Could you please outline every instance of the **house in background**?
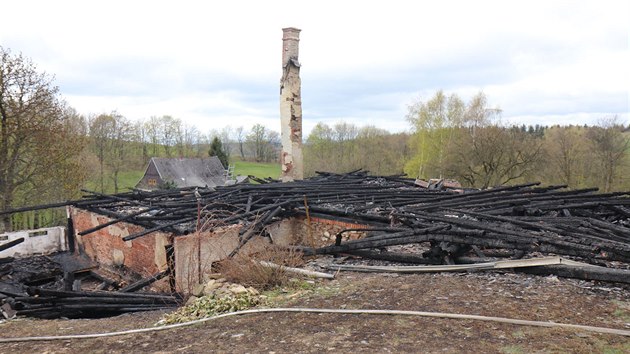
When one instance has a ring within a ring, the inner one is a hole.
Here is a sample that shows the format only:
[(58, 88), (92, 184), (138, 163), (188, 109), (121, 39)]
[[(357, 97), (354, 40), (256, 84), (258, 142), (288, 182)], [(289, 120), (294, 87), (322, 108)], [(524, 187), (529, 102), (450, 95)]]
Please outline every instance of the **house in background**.
[(207, 158), (151, 158), (143, 176), (136, 186), (137, 189), (154, 190), (163, 188), (170, 186), (179, 188), (184, 187), (209, 187), (222, 186), (226, 184), (226, 170), (218, 158), (214, 156)]

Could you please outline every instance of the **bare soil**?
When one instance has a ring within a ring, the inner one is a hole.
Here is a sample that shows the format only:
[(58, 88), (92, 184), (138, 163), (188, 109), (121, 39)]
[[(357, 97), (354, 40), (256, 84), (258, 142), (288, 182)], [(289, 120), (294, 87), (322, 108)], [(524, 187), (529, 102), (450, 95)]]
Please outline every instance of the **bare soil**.
[[(246, 315), (221, 319), (194, 326), (165, 331), (96, 339), (0, 344), (0, 353), (126, 353), (130, 352), (167, 353), (178, 352), (189, 353), (226, 352), (232, 353), (357, 352), (488, 353), (630, 353), (630, 337), (600, 334), (575, 330), (554, 329), (467, 320), (441, 319), (405, 316), (275, 313)], [(269, 300), (275, 307), (306, 307), (368, 309), (395, 309), (472, 314), (609, 327), (630, 330), (630, 289), (613, 285), (512, 273), (489, 273), (393, 275), (357, 273), (341, 273), (335, 281), (320, 281), (309, 289), (271, 292)], [(0, 324), (1, 337), (8, 337), (95, 333), (153, 326), (161, 317), (161, 313), (152, 312), (124, 315), (105, 319), (56, 320), (16, 319)]]

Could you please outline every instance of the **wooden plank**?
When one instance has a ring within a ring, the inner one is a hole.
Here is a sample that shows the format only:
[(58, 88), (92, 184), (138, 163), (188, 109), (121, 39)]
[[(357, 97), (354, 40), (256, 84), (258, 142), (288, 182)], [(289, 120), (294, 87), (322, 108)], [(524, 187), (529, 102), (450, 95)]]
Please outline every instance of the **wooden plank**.
[(573, 261), (556, 256), (538, 258), (511, 260), (471, 264), (443, 265), (411, 266), (374, 266), (352, 265), (331, 265), (326, 267), (330, 269), (339, 270), (374, 272), (414, 273), (449, 272), (456, 272), (480, 270), (489, 270), (500, 269), (519, 268), (543, 266), (560, 265), (571, 267), (598, 267), (590, 264)]

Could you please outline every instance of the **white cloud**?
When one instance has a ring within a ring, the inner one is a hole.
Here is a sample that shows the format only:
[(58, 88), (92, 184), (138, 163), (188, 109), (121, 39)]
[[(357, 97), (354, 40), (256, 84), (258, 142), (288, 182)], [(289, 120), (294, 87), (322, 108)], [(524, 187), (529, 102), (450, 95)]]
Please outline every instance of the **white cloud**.
[(224, 125), (248, 127), (258, 122), (278, 131), (277, 119), (282, 27), (293, 26), (301, 28), (301, 52), (305, 132), (318, 121), (334, 122), (342, 119), (359, 124), (370, 124), (396, 131), (406, 130), (406, 106), (416, 97), (430, 97), (438, 88), (468, 97), (483, 89), (491, 103), (503, 107), (505, 118), (553, 123), (572, 119), (587, 121), (600, 114), (627, 115), (630, 86), (628, 37), (630, 5), (627, 1), (517, 1), (449, 1), (445, 2), (391, 1), (337, 1), (327, 0), (293, 3), (275, 0), (219, 2), (197, 1), (110, 1), (106, 2), (21, 0), (3, 3), (3, 20), (0, 24), (0, 44), (32, 58), (42, 69), (54, 74), (66, 100), (84, 114), (115, 110), (134, 119), (169, 114), (198, 125), (202, 130)]

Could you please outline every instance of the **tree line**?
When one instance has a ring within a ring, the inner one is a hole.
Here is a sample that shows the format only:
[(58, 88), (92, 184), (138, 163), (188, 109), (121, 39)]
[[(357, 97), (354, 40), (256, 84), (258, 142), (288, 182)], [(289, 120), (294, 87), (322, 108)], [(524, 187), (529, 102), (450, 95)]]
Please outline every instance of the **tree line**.
[[(278, 133), (257, 123), (248, 131), (242, 127), (234, 128), (226, 127), (205, 133), (177, 118), (167, 115), (134, 121), (117, 112), (86, 116), (80, 114), (65, 103), (53, 81), (53, 77), (39, 70), (30, 59), (0, 46), (0, 212), (23, 206), (36, 205), (79, 198), (87, 185), (101, 193), (107, 190), (120, 191), (121, 173), (143, 169), (151, 157), (197, 157), (218, 156), (226, 166), (232, 156), (262, 162), (274, 161), (278, 158), (280, 141)], [(0, 233), (14, 228), (30, 228), (51, 225), (63, 219), (63, 209), (50, 212), (21, 213), (16, 216), (0, 215)]]
[(305, 176), (313, 176), (316, 171), (345, 172), (361, 169), (367, 170), (374, 175), (402, 174), (405, 162), (411, 157), (411, 151), (408, 146), (409, 134), (405, 133), (392, 134), (386, 130), (369, 125), (361, 127), (348, 123), (340, 122), (330, 126), (324, 123), (318, 123), (304, 141), (304, 155)]
[(323, 123), (317, 124), (305, 141), (304, 149), (305, 163), (305, 175), (312, 176), (318, 170), (341, 172), (363, 169), (377, 175), (405, 174), (410, 177), (424, 179), (445, 178), (458, 180), (465, 187), (486, 188), (505, 184), (538, 181), (546, 185), (565, 184), (570, 188), (598, 187), (605, 192), (630, 189), (630, 126), (626, 127), (614, 117), (602, 117), (596, 126), (575, 126), (509, 125), (501, 121), (501, 109), (489, 106), (486, 95), (479, 93), (466, 102), (456, 94), (448, 95), (439, 90), (428, 100), (415, 102), (409, 106), (407, 117), (412, 132), (392, 134), (387, 131), (370, 126), (359, 127), (343, 122), (330, 126)]
[[(567, 184), (571, 189), (597, 185), (605, 192), (630, 188), (629, 171), (630, 127), (625, 127), (614, 117), (603, 117), (597, 126), (512, 126), (501, 122), (501, 110), (490, 106), (484, 94), (479, 93), (467, 102), (456, 95), (438, 91), (430, 99), (411, 103), (407, 117), (411, 129), (409, 133), (392, 133), (370, 125), (361, 127), (342, 122), (331, 125), (319, 122), (304, 140), (305, 176), (312, 176), (317, 171), (346, 172), (363, 168), (376, 175), (405, 174), (410, 177), (458, 179), (465, 186), (482, 188), (526, 181), (539, 181), (545, 184)], [(279, 161), (280, 135), (258, 123), (249, 129), (225, 127), (205, 133), (179, 119), (168, 115), (133, 121), (117, 112), (87, 116), (81, 115), (63, 101), (50, 75), (40, 72), (28, 58), (0, 47), (0, 212), (27, 205), (34, 205), (78, 198), (85, 187), (102, 192), (119, 192), (122, 173), (144, 169), (150, 157), (219, 157), (226, 166), (235, 158), (261, 162)], [(16, 217), (0, 216), (0, 231), (25, 226), (40, 226), (53, 219), (63, 217), (63, 211), (55, 211), (56, 215), (33, 213)]]
[(457, 179), (466, 186), (483, 188), (526, 181), (539, 181), (546, 184), (565, 184), (572, 188), (595, 186), (606, 192), (630, 187), (628, 176), (630, 149), (630, 127), (624, 127), (615, 116), (601, 118), (596, 126), (557, 126), (548, 127), (538, 126), (530, 127), (510, 125), (501, 123), (501, 110), (489, 106), (486, 96), (482, 93), (475, 95), (469, 102), (465, 102), (455, 94), (447, 95), (439, 90), (430, 100), (417, 102), (411, 105), (407, 117), (413, 128), (413, 134), (410, 140), (411, 158), (405, 163), (404, 170), (408, 175), (426, 178), (436, 177)]
[(241, 127), (234, 129), (228, 126), (205, 133), (200, 132), (197, 128), (169, 115), (132, 121), (117, 112), (84, 118), (87, 141), (86, 149), (93, 157), (92, 166), (97, 165), (99, 188), (102, 191), (106, 190), (105, 186), (108, 181), (112, 183), (114, 192), (119, 191), (119, 176), (121, 171), (133, 171), (144, 168), (151, 157), (200, 157), (217, 156), (226, 168), (233, 157), (260, 162), (268, 162), (277, 160), (280, 143), (279, 134), (257, 123), (248, 131)]
[(318, 123), (304, 142), (305, 175), (312, 176), (319, 170), (339, 173), (362, 169), (376, 175), (403, 175), (427, 180), (433, 178), (455, 179), (466, 187), (486, 188), (501, 185), (537, 181), (546, 184), (565, 184), (570, 188), (598, 187), (605, 192), (630, 189), (630, 142), (630, 127), (625, 127), (612, 117), (602, 119), (597, 126), (550, 126), (532, 125), (509, 126), (500, 123), (500, 110), (487, 108), (484, 95), (479, 95), (459, 108), (447, 107), (449, 99), (452, 105), (464, 102), (456, 96), (446, 97), (440, 91), (430, 101), (414, 103), (410, 110), (408, 118), (413, 128), (411, 133), (392, 133), (372, 126), (359, 127), (346, 123), (338, 123), (331, 126)]

